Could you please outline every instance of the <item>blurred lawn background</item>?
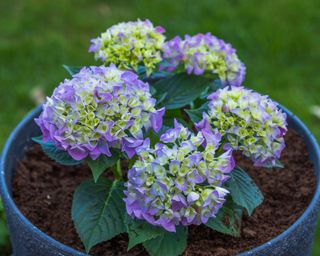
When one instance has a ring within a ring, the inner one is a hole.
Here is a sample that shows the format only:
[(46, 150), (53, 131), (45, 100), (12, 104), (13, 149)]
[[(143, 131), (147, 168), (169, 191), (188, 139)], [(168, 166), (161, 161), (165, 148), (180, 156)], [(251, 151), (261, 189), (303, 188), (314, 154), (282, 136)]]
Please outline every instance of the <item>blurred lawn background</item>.
[[(245, 85), (270, 96), (291, 110), (307, 123), (319, 141), (320, 138), (320, 120), (311, 114), (310, 107), (314, 105), (320, 105), (320, 0), (270, 0), (266, 1), (248, 0), (199, 0), (181, 1), (163, 0), (159, 1), (143, 0), (115, 0), (111, 1), (87, 0), (68, 1), (64, 0), (0, 0), (0, 150), (12, 129), (26, 113), (36, 105), (29, 95), (34, 88), (41, 88), (46, 95), (50, 95), (54, 87), (67, 76), (61, 64), (74, 66), (95, 64), (92, 55), (87, 52), (90, 39), (96, 37), (108, 27), (121, 21), (149, 18), (156, 25), (163, 25), (167, 31), (167, 37), (171, 38), (175, 35), (194, 34), (200, 32), (210, 32), (230, 43), (237, 49), (240, 59), (244, 61), (247, 67), (247, 76)], [(4, 255), (7, 240), (3, 220), (0, 224), (0, 255)], [(320, 255), (320, 230), (318, 230), (313, 255)], [(0, 218), (4, 218), (0, 211)]]

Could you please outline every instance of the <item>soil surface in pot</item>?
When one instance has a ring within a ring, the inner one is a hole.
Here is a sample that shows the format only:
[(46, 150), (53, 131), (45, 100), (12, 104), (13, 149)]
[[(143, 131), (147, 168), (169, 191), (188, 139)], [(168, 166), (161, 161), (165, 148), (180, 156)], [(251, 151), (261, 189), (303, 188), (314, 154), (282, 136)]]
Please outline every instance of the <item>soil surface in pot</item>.
[[(249, 160), (239, 154), (235, 155), (239, 165), (249, 173), (261, 190), (265, 198), (263, 204), (257, 208), (251, 217), (245, 216), (243, 220), (241, 238), (235, 238), (218, 233), (204, 226), (191, 226), (189, 230), (188, 245), (184, 255), (234, 255), (264, 243), (283, 232), (300, 217), (312, 199), (315, 190), (316, 180), (312, 165), (308, 159), (305, 143), (301, 137), (291, 130), (285, 137), (287, 146), (282, 155), (281, 162), (285, 165), (285, 169), (267, 169), (255, 168)], [(66, 167), (53, 162), (44, 154), (39, 146), (35, 145), (28, 150), (24, 159), (18, 165), (14, 182), (13, 195), (15, 202), (23, 214), (34, 224), (43, 231), (59, 241), (78, 250), (85, 250), (77, 234), (70, 216), (72, 197), (75, 188), (84, 180), (91, 177), (91, 173), (87, 166)], [(113, 255), (148, 255), (142, 246), (138, 246), (127, 252), (128, 239), (126, 235), (120, 235), (110, 241), (98, 245), (92, 249), (91, 254), (100, 256)]]

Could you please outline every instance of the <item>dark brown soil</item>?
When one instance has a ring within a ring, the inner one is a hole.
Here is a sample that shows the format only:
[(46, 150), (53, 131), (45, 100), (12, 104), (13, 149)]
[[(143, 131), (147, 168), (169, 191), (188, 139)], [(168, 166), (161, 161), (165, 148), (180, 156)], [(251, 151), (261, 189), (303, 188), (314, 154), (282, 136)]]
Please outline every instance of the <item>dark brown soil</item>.
[[(316, 181), (312, 165), (309, 161), (305, 145), (302, 139), (292, 131), (289, 131), (286, 137), (287, 146), (282, 155), (281, 162), (285, 165), (285, 169), (268, 169), (254, 168), (250, 161), (237, 154), (236, 158), (240, 166), (247, 170), (264, 194), (265, 200), (262, 205), (258, 207), (251, 217), (244, 216), (241, 238), (235, 238), (217, 233), (204, 226), (193, 226), (189, 228), (188, 247), (183, 255), (233, 255), (257, 246), (271, 239), (286, 230), (304, 211), (311, 200), (315, 190)], [(16, 176), (14, 182), (13, 197), (21, 212), (33, 223), (42, 230), (59, 241), (76, 249), (83, 250), (82, 244), (76, 232), (70, 217), (72, 196), (75, 189), (84, 179), (89, 178), (91, 174), (87, 166), (67, 167), (57, 164), (46, 157), (39, 146), (34, 146), (27, 153), (24, 160), (18, 164)], [(110, 241), (105, 242), (93, 248), (90, 254), (99, 256), (114, 255), (148, 255), (140, 245), (127, 252), (127, 235), (121, 235)]]

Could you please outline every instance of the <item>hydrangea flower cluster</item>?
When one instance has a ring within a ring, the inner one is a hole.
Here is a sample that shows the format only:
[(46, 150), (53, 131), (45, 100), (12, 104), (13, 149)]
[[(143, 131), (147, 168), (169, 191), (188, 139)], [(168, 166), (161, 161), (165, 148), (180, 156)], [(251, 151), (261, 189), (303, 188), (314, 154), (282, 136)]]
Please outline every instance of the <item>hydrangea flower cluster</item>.
[(148, 84), (138, 80), (137, 75), (129, 71), (121, 71), (114, 66), (106, 67), (102, 66), (98, 67), (92, 67), (88, 68), (82, 68), (80, 72), (74, 75), (71, 81), (67, 79), (63, 82), (54, 90), (53, 94), (46, 102), (43, 106), (43, 111), (38, 119), (35, 120), (42, 130), (44, 141), (53, 141), (57, 147), (66, 150), (73, 159), (77, 160), (81, 160), (89, 156), (94, 160), (102, 154), (107, 156), (111, 156), (110, 147), (118, 148), (127, 153), (130, 158), (135, 152), (135, 148), (143, 143), (142, 128), (147, 128), (151, 127), (158, 132), (162, 125), (162, 117), (165, 109), (155, 110), (155, 100), (150, 96)]
[(220, 186), (229, 178), (228, 173), (232, 171), (234, 167), (234, 161), (232, 155), (232, 150), (228, 150), (220, 155), (217, 151), (220, 145), (221, 135), (205, 129), (195, 135), (180, 124), (175, 121), (174, 128), (170, 129), (160, 137), (160, 142), (156, 144), (154, 148), (150, 148), (150, 143), (147, 138), (144, 144), (136, 150), (139, 157), (132, 168), (128, 173), (128, 182), (126, 183), (125, 200), (128, 214), (139, 219), (143, 219), (153, 225), (161, 226), (171, 232), (175, 232), (177, 225), (186, 225), (206, 223), (210, 217), (215, 217), (217, 213), (223, 204), (228, 191)]
[(284, 136), (287, 130), (286, 115), (278, 108), (277, 104), (267, 97), (242, 87), (222, 88), (212, 94), (207, 98), (210, 100), (208, 115), (204, 115), (204, 119), (195, 126), (199, 129), (207, 129), (211, 125), (219, 130), (222, 136), (226, 136), (227, 142), (224, 147), (242, 151), (244, 155), (251, 158), (256, 166), (263, 166), (269, 164), (275, 165), (276, 160), (280, 158), (281, 153), (285, 146), (284, 140)]
[(106, 32), (102, 33), (100, 37), (91, 40), (91, 45), (88, 52), (95, 52), (95, 58), (101, 60), (106, 64), (113, 64), (122, 69), (132, 68), (137, 70), (139, 64), (143, 64), (146, 68), (147, 74), (150, 74), (157, 64), (162, 60), (161, 53), (165, 39), (164, 33), (165, 29), (159, 26), (155, 27), (149, 20), (142, 21), (138, 20), (135, 22), (123, 22), (113, 26), (106, 30)]
[(168, 71), (172, 71), (179, 68), (182, 68), (186, 70), (188, 74), (202, 75), (206, 72), (216, 74), (218, 75), (223, 85), (240, 86), (244, 80), (246, 67), (239, 59), (234, 48), (231, 45), (226, 43), (222, 40), (217, 38), (209, 33), (205, 34), (198, 34), (194, 36), (190, 36), (186, 35), (184, 40), (177, 36), (164, 44), (164, 57), (169, 63)]

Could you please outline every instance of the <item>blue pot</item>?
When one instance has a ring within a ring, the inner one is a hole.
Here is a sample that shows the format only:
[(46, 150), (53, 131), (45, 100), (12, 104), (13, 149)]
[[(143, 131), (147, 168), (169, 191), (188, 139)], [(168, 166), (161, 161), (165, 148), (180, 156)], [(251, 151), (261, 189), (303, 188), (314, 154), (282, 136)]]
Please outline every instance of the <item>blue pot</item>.
[[(39, 115), (42, 108), (38, 107), (26, 116), (14, 130), (7, 141), (4, 148), (0, 163), (0, 189), (4, 207), (7, 217), (11, 240), (13, 245), (13, 251), (15, 256), (39, 256), (78, 255), (84, 256), (85, 254), (62, 244), (41, 231), (26, 219), (15, 205), (12, 199), (12, 186), (16, 162), (23, 157), (25, 151), (32, 143), (31, 138), (40, 134), (40, 131), (34, 122), (33, 119)], [(303, 256), (310, 255), (320, 201), (320, 152), (319, 147), (314, 137), (302, 122), (288, 110), (284, 109), (288, 115), (289, 126), (303, 136), (308, 147), (310, 158), (314, 165), (317, 178), (317, 185), (316, 192), (309, 206), (300, 218), (284, 232), (270, 241), (251, 250), (240, 254), (242, 256), (252, 255), (267, 256), (273, 255), (278, 256), (282, 255), (289, 256)]]

